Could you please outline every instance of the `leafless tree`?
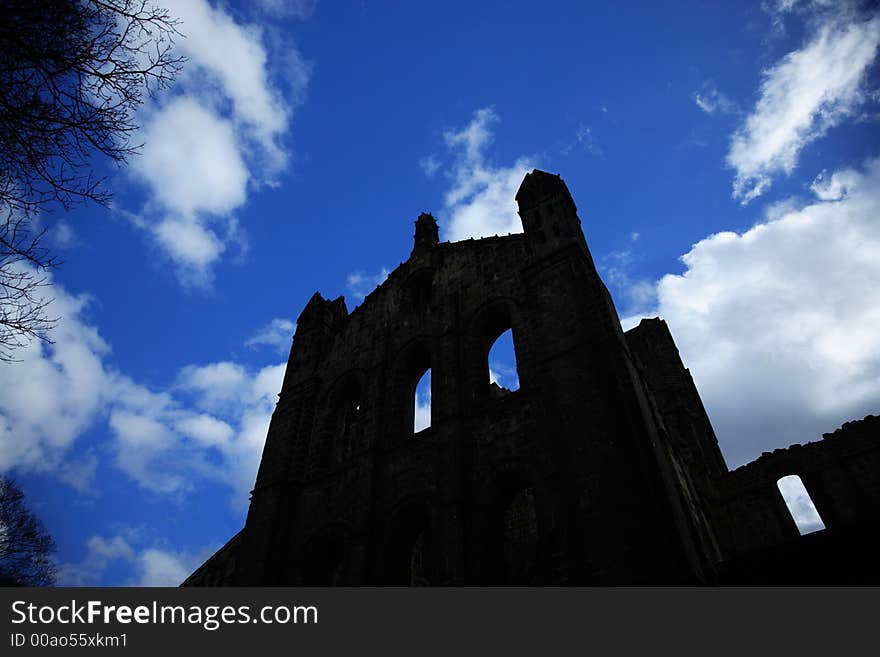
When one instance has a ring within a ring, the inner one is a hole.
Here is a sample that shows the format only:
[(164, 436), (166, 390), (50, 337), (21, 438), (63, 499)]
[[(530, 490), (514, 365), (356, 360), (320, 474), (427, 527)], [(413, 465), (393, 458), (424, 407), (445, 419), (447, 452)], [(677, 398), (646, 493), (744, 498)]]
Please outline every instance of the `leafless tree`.
[(133, 140), (137, 132), (136, 112), (148, 96), (171, 83), (184, 60), (172, 51), (177, 23), (166, 10), (148, 0), (0, 0), (0, 289), (0, 360), (11, 360), (15, 349), (36, 337), (46, 339), (51, 324), (40, 291), (47, 281), (47, 271), (58, 264), (43, 244), (36, 220), (45, 212), (86, 201), (106, 204), (111, 197), (103, 178), (95, 172), (100, 159), (121, 165), (142, 146)]
[(56, 567), (52, 557), (56, 549), (55, 541), (46, 531), (38, 517), (27, 508), (23, 493), (14, 481), (4, 477), (0, 479), (0, 582), (30, 586), (50, 586), (55, 583)]
[(57, 320), (47, 315), (47, 307), (52, 299), (42, 294), (48, 284), (47, 271), (56, 265), (56, 260), (42, 244), (45, 229), (36, 232), (29, 216), (7, 210), (5, 221), (0, 222), (0, 361), (14, 361), (17, 349), (28, 345), (33, 338), (49, 340), (48, 333)]

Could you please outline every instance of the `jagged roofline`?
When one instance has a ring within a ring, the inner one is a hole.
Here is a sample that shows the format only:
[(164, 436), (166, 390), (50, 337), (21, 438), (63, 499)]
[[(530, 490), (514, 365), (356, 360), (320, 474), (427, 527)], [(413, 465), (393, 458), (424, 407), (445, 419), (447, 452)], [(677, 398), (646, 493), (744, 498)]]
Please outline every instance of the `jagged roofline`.
[(539, 169), (533, 169), (531, 172), (526, 174), (516, 194), (515, 199), (518, 203), (529, 202), (534, 203), (551, 196), (555, 196), (562, 191), (567, 191), (567, 187), (559, 174), (554, 174), (543, 171)]
[[(560, 174), (554, 174), (538, 169), (534, 169), (526, 174), (515, 196), (515, 200), (519, 205), (526, 204), (534, 204), (561, 193), (569, 193), (567, 187)], [(344, 305), (346, 297), (342, 296), (334, 300), (326, 299), (317, 290), (312, 296), (301, 313), (298, 322), (302, 321), (318, 308), (323, 308), (341, 301)], [(436, 230), (438, 222), (430, 212), (421, 212), (415, 222), (418, 231), (420, 226), (429, 226)], [(457, 242), (449, 242), (444, 244), (454, 244), (473, 241), (473, 239), (468, 239)], [(368, 294), (364, 300), (380, 287), (381, 283)]]

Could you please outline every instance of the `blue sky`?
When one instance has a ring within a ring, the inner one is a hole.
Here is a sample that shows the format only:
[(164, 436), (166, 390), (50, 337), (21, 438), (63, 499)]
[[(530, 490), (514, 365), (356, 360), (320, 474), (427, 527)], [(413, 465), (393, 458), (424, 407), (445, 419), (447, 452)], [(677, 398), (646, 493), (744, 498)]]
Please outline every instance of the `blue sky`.
[[(817, 439), (843, 422), (880, 409), (880, 163), (879, 14), (842, 1), (615, 3), (551, 2), (413, 3), (172, 0), (166, 4), (183, 22), (178, 47), (189, 60), (175, 88), (147, 103), (140, 116), (143, 152), (124, 169), (107, 171), (114, 204), (42, 216), (64, 265), (53, 273), (53, 313), (61, 318), (52, 345), (33, 344), (0, 370), (0, 468), (15, 476), (58, 544), (63, 584), (176, 584), (242, 526), (268, 422), (280, 385), (296, 317), (316, 289), (328, 298), (344, 294), (350, 309), (410, 253), (414, 219), (424, 210), (439, 218), (442, 240), (519, 231), (514, 194), (525, 172), (535, 167), (562, 174), (577, 203), (588, 243), (627, 329), (648, 315), (665, 317), (703, 398), (731, 468), (775, 447)], [(503, 353), (493, 372), (511, 372)]]

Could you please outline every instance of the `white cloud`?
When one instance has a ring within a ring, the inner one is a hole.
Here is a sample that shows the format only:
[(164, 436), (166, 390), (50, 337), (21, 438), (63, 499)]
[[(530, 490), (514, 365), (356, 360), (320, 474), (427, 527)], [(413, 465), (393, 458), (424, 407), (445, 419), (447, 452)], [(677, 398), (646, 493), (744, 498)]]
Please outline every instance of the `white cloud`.
[(181, 495), (207, 482), (230, 487), (236, 506), (244, 506), (255, 477), (270, 418), (281, 387), (285, 364), (267, 366), (253, 373), (238, 363), (224, 362), (182, 367), (174, 384), (162, 391), (153, 391), (116, 370), (108, 362), (110, 348), (87, 319), (88, 297), (71, 295), (58, 283), (52, 288), (55, 299), (50, 309), (61, 317), (53, 333), (54, 345), (34, 342), (19, 351), (20, 360), (0, 367), (0, 473), (14, 469), (52, 474), (80, 490), (87, 492), (98, 462), (95, 449), (83, 447), (82, 436), (88, 432), (103, 432), (116, 466), (144, 489), (156, 494)]
[[(620, 311), (624, 314), (633, 314), (643, 311), (655, 304), (656, 300), (655, 284), (633, 274), (633, 267), (638, 257), (634, 246), (630, 246), (623, 249), (610, 252), (599, 259), (598, 266), (603, 279), (617, 298), (619, 303), (624, 300)], [(630, 235), (630, 240), (633, 244), (638, 241), (640, 234), (633, 231)]]
[(199, 485), (209, 482), (224, 484), (232, 489), (231, 503), (238, 509), (247, 505), (249, 491), (253, 485), (271, 417), (283, 379), (285, 364), (267, 366), (252, 374), (236, 363), (221, 362), (202, 366), (188, 366), (182, 369), (171, 393), (150, 393), (141, 389), (136, 400), (125, 398), (111, 411), (110, 426), (114, 433), (118, 466), (144, 489), (161, 494), (184, 494)]
[(194, 469), (203, 470), (205, 466), (193, 468), (193, 455), (184, 453), (175, 433), (155, 418), (122, 408), (111, 411), (109, 419), (109, 426), (115, 438), (116, 463), (121, 470), (147, 490), (158, 493), (175, 493), (181, 491), (188, 491), (192, 484), (187, 475)]
[(292, 340), (296, 327), (294, 322), (285, 318), (275, 318), (249, 338), (245, 343), (245, 346), (253, 348), (265, 345), (273, 348), (279, 353), (285, 355), (289, 352)]
[(420, 159), (419, 164), (427, 178), (432, 178), (441, 166), (441, 163), (433, 154)]
[(180, 388), (194, 394), (197, 406), (211, 410), (227, 406), (230, 402), (237, 403), (241, 398), (243, 389), (247, 386), (248, 376), (244, 367), (236, 363), (230, 362), (219, 362), (203, 366), (190, 365), (183, 368), (178, 376), (178, 384)]
[(183, 283), (206, 286), (211, 280), (211, 271), (232, 242), (243, 244), (244, 239), (234, 213), (245, 204), (250, 189), (263, 184), (274, 185), (289, 159), (284, 140), (289, 128), (293, 107), (300, 102), (311, 71), (292, 44), (268, 29), (236, 22), (222, 7), (214, 7), (206, 0), (178, 0), (172, 9), (185, 37), (176, 41), (177, 51), (188, 59), (170, 96), (156, 99), (142, 112), (144, 152), (132, 162), (131, 174), (146, 185), (150, 199), (134, 223), (148, 231), (176, 266)]
[(219, 117), (193, 97), (181, 97), (174, 100), (152, 115), (144, 128), (145, 143), (142, 155), (133, 162), (134, 168), (153, 188), (156, 201), (191, 221), (201, 212), (216, 215), (227, 214), (245, 201), (248, 173), (238, 146), (234, 127), (231, 121)]
[(746, 203), (763, 194), (772, 183), (773, 177), (780, 173), (790, 174), (796, 166), (800, 152), (808, 144), (822, 136), (831, 128), (856, 113), (867, 97), (862, 85), (867, 71), (875, 57), (880, 39), (880, 15), (866, 21), (844, 11), (845, 20), (833, 13), (824, 14), (811, 40), (802, 49), (791, 52), (764, 74), (756, 106), (733, 136), (726, 162), (736, 170), (732, 196)]
[[(867, 162), (862, 170), (844, 169), (823, 180), (815, 200), (799, 208), (790, 204), (774, 207), (765, 219), (744, 233), (721, 232), (699, 241), (682, 259), (687, 271), (680, 275), (665, 275), (656, 286), (657, 308), (651, 313), (665, 317), (699, 389), (729, 464), (733, 467), (755, 458), (763, 451), (789, 444), (814, 440), (848, 420), (860, 418), (880, 408), (880, 301), (876, 293), (880, 286), (880, 158)], [(625, 318), (625, 328), (637, 324), (637, 317)]]
[(526, 158), (520, 158), (513, 164), (507, 167), (496, 167), (488, 162), (485, 151), (492, 139), (491, 125), (499, 120), (493, 109), (484, 108), (476, 111), (469, 124), (460, 130), (449, 130), (444, 133), (444, 139), (453, 156), (453, 164), (451, 177), (452, 187), (446, 194), (442, 225), (447, 239), (455, 241), (464, 239), (523, 232), (514, 198), (523, 179), (531, 168)]
[(373, 275), (367, 274), (362, 271), (357, 271), (348, 275), (346, 283), (347, 289), (354, 299), (360, 302), (379, 285), (385, 281), (391, 271), (383, 267), (378, 274)]
[(256, 4), (262, 10), (270, 14), (277, 16), (288, 16), (299, 19), (305, 19), (310, 18), (313, 14), (317, 4), (317, 0), (257, 0)]
[[(137, 549), (132, 545), (136, 537), (136, 532), (128, 532), (125, 536), (121, 535), (105, 538), (97, 535), (90, 537), (86, 543), (87, 553), (82, 562), (62, 564), (59, 569), (59, 586), (84, 586), (117, 585), (149, 587), (163, 587), (178, 586), (202, 562), (208, 551), (203, 549), (198, 554), (169, 550), (154, 546)], [(132, 576), (126, 582), (105, 582), (106, 572), (110, 564), (123, 564), (131, 570)]]
[(281, 387), (285, 364), (266, 366), (252, 375), (240, 365), (228, 361), (201, 366), (187, 366), (180, 371), (176, 385), (167, 392), (153, 393), (131, 382), (127, 394), (110, 401), (109, 426), (112, 432), (117, 466), (142, 488), (157, 494), (182, 495), (205, 483), (221, 483), (232, 490), (231, 502), (236, 509), (245, 506), (256, 475), (271, 416)]
[(83, 490), (88, 484), (88, 472), (94, 470), (93, 456), (69, 458), (66, 453), (76, 439), (88, 428), (102, 407), (105, 380), (108, 374), (103, 361), (110, 348), (85, 318), (89, 301), (87, 295), (71, 296), (61, 287), (56, 285), (51, 288), (54, 300), (48, 309), (51, 315), (62, 317), (53, 332), (54, 345), (35, 341), (17, 352), (18, 362), (6, 363), (0, 370), (0, 472), (19, 467), (41, 472), (52, 471), (70, 473), (70, 481)]
[(704, 83), (699, 91), (693, 93), (692, 97), (697, 106), (704, 112), (711, 115), (716, 113), (725, 114), (734, 114), (739, 112), (739, 108), (733, 101), (720, 91), (719, 91), (713, 80), (709, 80)]
[(583, 124), (579, 124), (573, 141), (562, 149), (561, 152), (563, 155), (567, 155), (573, 150), (575, 146), (579, 145), (592, 155), (598, 157), (603, 157), (603, 152), (597, 143), (592, 128)]
[(191, 415), (182, 418), (176, 423), (175, 428), (177, 432), (193, 440), (197, 443), (207, 447), (224, 446), (229, 444), (234, 435), (234, 430), (229, 424), (210, 415), (202, 413), (197, 415)]
[[(143, 488), (159, 493), (184, 493), (203, 482), (219, 482), (231, 488), (233, 505), (238, 509), (246, 506), (249, 492), (253, 485), (271, 417), (283, 379), (286, 364), (267, 366), (252, 374), (236, 363), (222, 362), (201, 366), (186, 366), (180, 373), (173, 395), (165, 394), (160, 401), (123, 407), (123, 414), (133, 407), (141, 424), (133, 434), (111, 416), (111, 426), (116, 432), (121, 468)], [(132, 435), (137, 437), (132, 449)]]
[(178, 43), (180, 50), (188, 59), (181, 83), (206, 97), (219, 94), (232, 104), (231, 116), (244, 130), (245, 136), (254, 138), (270, 158), (272, 167), (284, 166), (285, 155), (275, 140), (287, 130), (289, 108), (279, 91), (271, 84), (268, 66), (269, 57), (264, 43), (261, 29), (255, 25), (239, 25), (222, 8), (213, 8), (204, 0), (175, 0), (174, 11), (182, 22), (181, 31), (187, 36)]
[(193, 558), (189, 555), (184, 555), (179, 553), (150, 548), (140, 554), (137, 561), (139, 572), (139, 578), (136, 586), (151, 587), (170, 587), (177, 586), (187, 578), (199, 564), (198, 560)]
[(214, 232), (194, 220), (182, 220), (171, 218), (164, 218), (153, 229), (158, 243), (178, 266), (181, 280), (194, 284), (203, 284), (210, 280), (209, 267), (218, 259), (225, 249), (224, 245)]

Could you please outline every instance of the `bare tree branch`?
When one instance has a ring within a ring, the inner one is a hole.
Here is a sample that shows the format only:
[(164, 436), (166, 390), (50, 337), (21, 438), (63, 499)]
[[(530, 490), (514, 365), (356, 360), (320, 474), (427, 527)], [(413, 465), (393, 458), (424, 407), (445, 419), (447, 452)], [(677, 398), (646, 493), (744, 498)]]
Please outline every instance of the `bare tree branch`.
[(50, 586), (55, 583), (56, 569), (52, 556), (56, 549), (55, 541), (45, 530), (39, 518), (27, 508), (23, 493), (14, 481), (0, 476), (0, 581), (29, 586)]
[(46, 272), (59, 264), (42, 244), (43, 232), (34, 226), (37, 215), (58, 207), (68, 209), (76, 203), (91, 201), (105, 204), (111, 199), (104, 180), (95, 174), (96, 160), (104, 158), (121, 165), (142, 146), (132, 141), (137, 131), (136, 112), (146, 98), (171, 84), (184, 60), (173, 52), (178, 22), (149, 0), (0, 0), (0, 243), (0, 361), (13, 360), (13, 352), (36, 338), (45, 339), (54, 322), (46, 314), (47, 302), (40, 293), (49, 281)]

